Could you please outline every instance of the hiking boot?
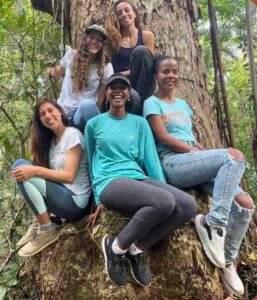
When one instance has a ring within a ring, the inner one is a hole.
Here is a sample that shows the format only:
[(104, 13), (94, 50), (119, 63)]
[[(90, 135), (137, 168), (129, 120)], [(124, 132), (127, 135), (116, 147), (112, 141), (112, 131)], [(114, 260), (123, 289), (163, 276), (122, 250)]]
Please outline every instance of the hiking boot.
[(38, 231), (37, 236), (21, 248), (18, 252), (19, 255), (25, 257), (34, 255), (41, 251), (49, 245), (56, 241), (59, 237), (59, 233), (55, 226), (49, 230), (45, 231)]
[(136, 255), (131, 255), (130, 253), (126, 253), (127, 259), (128, 257), (128, 262), (130, 266), (131, 272), (134, 278), (139, 284), (143, 286), (147, 286), (150, 285), (151, 281), (151, 272), (146, 258), (144, 255), (144, 253), (140, 253)]
[(209, 226), (206, 222), (203, 222), (205, 217), (205, 216), (200, 214), (195, 217), (195, 224), (198, 235), (200, 239), (205, 252), (205, 253), (211, 262), (216, 266), (220, 268), (225, 268), (225, 260), (224, 247), (226, 231), (224, 228), (217, 228)]
[(106, 272), (108, 276), (116, 285), (121, 286), (125, 286), (127, 282), (126, 265), (126, 263), (127, 259), (125, 254), (115, 254), (112, 249), (112, 244), (114, 240), (114, 237), (110, 235), (105, 235), (102, 240), (102, 248), (104, 255)]
[(32, 223), (25, 234), (16, 244), (17, 246), (21, 246), (24, 245), (31, 240), (37, 235), (38, 225), (37, 219), (33, 219), (33, 221)]
[(220, 274), (223, 280), (224, 285), (227, 289), (230, 292), (238, 296), (239, 296), (244, 294), (244, 287), (242, 282), (239, 276), (233, 263), (220, 270)]

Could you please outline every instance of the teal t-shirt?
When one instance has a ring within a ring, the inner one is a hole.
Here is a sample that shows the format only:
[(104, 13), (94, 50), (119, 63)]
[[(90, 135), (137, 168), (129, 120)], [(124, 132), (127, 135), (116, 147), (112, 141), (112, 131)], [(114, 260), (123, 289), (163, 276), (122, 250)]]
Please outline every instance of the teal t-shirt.
[(128, 114), (123, 119), (119, 119), (112, 116), (107, 112), (99, 115), (88, 121), (85, 132), (85, 141), (87, 150), (89, 165), (89, 170), (95, 197), (96, 204), (100, 204), (100, 195), (104, 188), (114, 179), (120, 177), (141, 180), (149, 177), (165, 183), (165, 180), (150, 127), (145, 119), (136, 115)]
[[(181, 141), (186, 142), (195, 142), (195, 138), (192, 131), (192, 124), (191, 120), (192, 112), (186, 101), (176, 97), (174, 103), (168, 103), (153, 95), (146, 100), (144, 104), (143, 116), (146, 118), (150, 115), (160, 115), (169, 135)], [(162, 144), (157, 141), (157, 150), (161, 158), (166, 154), (172, 152), (169, 148)]]

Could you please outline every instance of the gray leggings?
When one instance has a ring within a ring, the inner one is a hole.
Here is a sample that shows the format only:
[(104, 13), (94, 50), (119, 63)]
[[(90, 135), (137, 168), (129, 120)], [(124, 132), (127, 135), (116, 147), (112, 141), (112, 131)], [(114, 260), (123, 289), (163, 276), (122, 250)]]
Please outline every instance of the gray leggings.
[(106, 208), (125, 212), (134, 213), (132, 218), (122, 231), (119, 233), (118, 238), (119, 243), (123, 249), (127, 249), (133, 242), (138, 241), (144, 248), (149, 248), (153, 245), (167, 236), (176, 229), (182, 226), (194, 216), (196, 212), (196, 204), (192, 197), (186, 193), (170, 185), (162, 183), (154, 179), (136, 180), (125, 178), (114, 179), (102, 192), (100, 198), (101, 202)]

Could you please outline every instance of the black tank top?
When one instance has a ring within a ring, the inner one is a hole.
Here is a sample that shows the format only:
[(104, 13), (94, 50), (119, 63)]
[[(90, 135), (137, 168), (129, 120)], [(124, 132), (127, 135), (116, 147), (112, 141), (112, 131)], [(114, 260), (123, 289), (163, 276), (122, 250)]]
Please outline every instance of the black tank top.
[(122, 47), (120, 48), (118, 53), (112, 57), (112, 62), (113, 68), (115, 73), (124, 71), (129, 70), (130, 66), (130, 57), (132, 52), (136, 47), (140, 45), (144, 45), (143, 42), (143, 38), (142, 31), (138, 31), (138, 38), (136, 46), (132, 48), (126, 48)]

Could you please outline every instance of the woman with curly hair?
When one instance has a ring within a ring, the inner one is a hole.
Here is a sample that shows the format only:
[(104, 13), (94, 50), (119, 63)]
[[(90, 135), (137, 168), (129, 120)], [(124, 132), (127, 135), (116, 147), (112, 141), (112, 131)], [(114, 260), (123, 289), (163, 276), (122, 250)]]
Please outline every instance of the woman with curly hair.
[(113, 68), (111, 63), (106, 63), (106, 53), (105, 42), (107, 39), (107, 35), (105, 30), (102, 26), (94, 24), (87, 28), (82, 37), (80, 46), (78, 50), (72, 49), (68, 50), (62, 59), (59, 66), (48, 69), (48, 74), (54, 77), (64, 75), (60, 97), (57, 101), (64, 109), (72, 125), (83, 131), (85, 126), (85, 125), (88, 120), (98, 114), (99, 114), (99, 110), (102, 111), (105, 97), (104, 81), (113, 73)]
[(50, 214), (51, 213), (58, 217), (68, 220), (78, 220), (85, 216), (88, 211), (91, 188), (88, 172), (86, 155), (84, 149), (83, 134), (77, 129), (72, 127), (68, 127), (68, 120), (61, 106), (56, 103), (44, 98), (35, 105), (31, 130), (31, 162), (24, 159), (20, 159), (15, 162), (12, 167), (12, 174), (17, 182), (20, 191), (26, 203), (31, 210), (34, 216), (34, 221), (26, 233), (16, 245), (22, 246), (18, 253), (21, 256), (31, 256), (37, 253), (58, 239), (59, 234), (55, 224), (51, 221)]
[(139, 94), (142, 100), (142, 101), (151, 95), (154, 89), (155, 83), (153, 70), (154, 54), (154, 36), (152, 32), (147, 30), (143, 30), (140, 23), (140, 16), (138, 11), (134, 4), (129, 0), (119, 0), (114, 3), (113, 7), (114, 15), (109, 23), (108, 30), (108, 34), (113, 45), (114, 53), (112, 57), (112, 61), (114, 72), (118, 72), (130, 78), (131, 85)]

